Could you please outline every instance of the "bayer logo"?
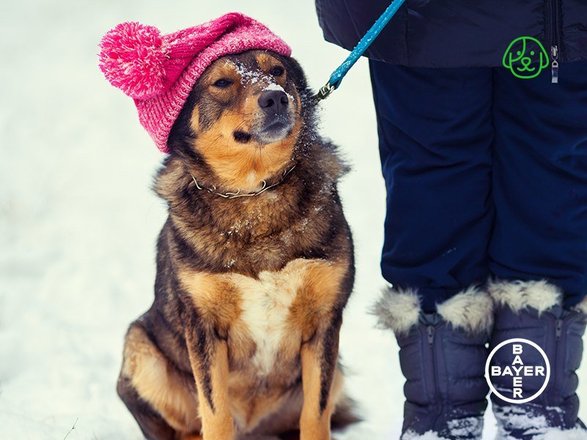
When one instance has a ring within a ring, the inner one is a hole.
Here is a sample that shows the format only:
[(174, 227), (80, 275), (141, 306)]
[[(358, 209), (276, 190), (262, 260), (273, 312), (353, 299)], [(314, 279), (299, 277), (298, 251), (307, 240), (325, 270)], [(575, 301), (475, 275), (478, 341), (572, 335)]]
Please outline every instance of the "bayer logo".
[(504, 401), (515, 404), (520, 404), (529, 402), (540, 396), (547, 386), (550, 378), (550, 363), (543, 349), (535, 343), (529, 340), (521, 338), (514, 338), (503, 341), (493, 348), (486, 362), (485, 369), (485, 377), (492, 393)]

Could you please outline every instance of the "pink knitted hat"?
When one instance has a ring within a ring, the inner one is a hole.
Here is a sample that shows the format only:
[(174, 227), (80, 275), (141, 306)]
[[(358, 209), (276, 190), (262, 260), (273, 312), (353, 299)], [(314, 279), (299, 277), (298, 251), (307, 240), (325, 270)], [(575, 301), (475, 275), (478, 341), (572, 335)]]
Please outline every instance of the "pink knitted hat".
[(229, 13), (212, 21), (163, 36), (157, 28), (134, 22), (121, 23), (107, 33), (102, 39), (100, 44), (99, 65), (107, 80), (133, 99), (137, 108), (140, 121), (162, 152), (169, 153), (167, 142), (170, 131), (195, 83), (209, 65), (222, 56), (239, 53), (253, 49), (271, 50), (287, 57), (292, 53), (288, 45), (262, 24), (240, 13)]

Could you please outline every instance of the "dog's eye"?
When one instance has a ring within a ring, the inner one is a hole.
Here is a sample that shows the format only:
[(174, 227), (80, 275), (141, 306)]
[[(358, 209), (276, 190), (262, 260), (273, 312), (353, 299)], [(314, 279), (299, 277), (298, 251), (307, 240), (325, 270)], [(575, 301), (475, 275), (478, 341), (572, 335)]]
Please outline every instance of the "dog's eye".
[(232, 85), (233, 81), (229, 79), (223, 78), (222, 78), (218, 80), (212, 84), (216, 87), (221, 88), (226, 88)]
[(273, 76), (277, 77), (281, 76), (284, 72), (284, 68), (280, 66), (275, 66), (270, 69), (269, 73)]

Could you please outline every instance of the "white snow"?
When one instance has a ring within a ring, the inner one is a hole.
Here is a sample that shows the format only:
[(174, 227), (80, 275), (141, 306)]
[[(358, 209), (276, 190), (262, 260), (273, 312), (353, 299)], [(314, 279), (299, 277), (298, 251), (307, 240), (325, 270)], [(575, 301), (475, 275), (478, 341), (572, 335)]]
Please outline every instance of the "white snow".
[(274, 91), (284, 91), (283, 87), (281, 85), (274, 83), (270, 83), (270, 84), (266, 86), (263, 90), (265, 91), (269, 90), (269, 91), (273, 90)]
[[(496, 418), (506, 420), (509, 425), (518, 430), (523, 430), (526, 435), (535, 435), (535, 440), (587, 440), (587, 431), (578, 427), (572, 430), (567, 430), (563, 432), (559, 429), (549, 427), (549, 423), (545, 416), (535, 416), (522, 411), (521, 408), (514, 405), (501, 407), (496, 413)], [(503, 437), (503, 440), (516, 440), (516, 439), (499, 430), (499, 434)], [(563, 409), (550, 406), (549, 410), (561, 413)]]
[(272, 82), (262, 89), (265, 91), (283, 91), (287, 96), (290, 101), (294, 100), (293, 96), (289, 93), (285, 91), (283, 87), (276, 83)]
[(402, 435), (401, 440), (448, 440), (448, 439), (441, 437), (440, 437), (435, 433), (431, 431), (429, 431), (421, 435), (416, 433), (412, 431), (408, 431)]
[(241, 79), (241, 83), (245, 84), (248, 82), (254, 84), (262, 80), (270, 80), (269, 76), (255, 70), (251, 70), (240, 64), (236, 65), (236, 72), (240, 75)]
[[(115, 394), (115, 383), (121, 359), (122, 339), (128, 324), (149, 307), (153, 296), (155, 241), (165, 217), (164, 206), (148, 188), (162, 157), (139, 124), (131, 100), (108, 84), (96, 65), (97, 44), (102, 34), (119, 22), (133, 20), (156, 25), (168, 33), (212, 18), (236, 8), (265, 22), (289, 42), (315, 88), (320, 88), (347, 53), (323, 41), (312, 2), (236, 1), (220, 0), (212, 2), (137, 0), (48, 0), (5, 2), (0, 9), (0, 103), (0, 329), (0, 439), (135, 440), (142, 438), (136, 423)], [(340, 440), (388, 440), (400, 437), (403, 381), (397, 359), (397, 347), (390, 332), (374, 329), (374, 318), (366, 312), (384, 286), (379, 274), (379, 253), (383, 235), (384, 189), (378, 159), (376, 128), (366, 62), (362, 59), (323, 107), (323, 133), (335, 140), (355, 168), (342, 184), (341, 193), (356, 242), (357, 284), (346, 312), (340, 349), (349, 373), (348, 388), (361, 407), (365, 422), (336, 437)], [(495, 434), (493, 417), (487, 414), (485, 438), (492, 439)], [(580, 398), (587, 403), (587, 379), (582, 368)], [(582, 406), (581, 415), (587, 420), (587, 405)]]
[(544, 435), (543, 439), (536, 439), (539, 440), (587, 440), (587, 431), (577, 428), (577, 429), (562, 431), (558, 429), (551, 429), (547, 431)]

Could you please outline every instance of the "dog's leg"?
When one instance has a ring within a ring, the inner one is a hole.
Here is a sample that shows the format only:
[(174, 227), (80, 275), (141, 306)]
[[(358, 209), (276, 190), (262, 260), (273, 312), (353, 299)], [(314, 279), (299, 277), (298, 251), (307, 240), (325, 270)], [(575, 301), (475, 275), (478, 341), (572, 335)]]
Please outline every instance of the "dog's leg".
[(205, 329), (196, 322), (189, 329), (186, 336), (190, 360), (195, 379), (198, 392), (199, 412), (202, 422), (202, 433), (205, 440), (235, 440), (236, 431), (230, 409), (228, 395), (228, 376), (229, 372), (228, 359), (228, 350), (226, 341), (217, 338), (212, 329)]
[(300, 440), (330, 440), (330, 426), (332, 413), (341, 394), (342, 376), (337, 368), (339, 333), (342, 322), (342, 311), (344, 295), (342, 290), (349, 275), (349, 267), (347, 263), (315, 262), (304, 272), (304, 285), (298, 290), (296, 298), (290, 309), (292, 323), (302, 330), (302, 342), (301, 351), (303, 402), (300, 425)]
[(118, 394), (137, 421), (145, 436), (151, 440), (175, 440), (181, 433), (195, 433), (200, 431), (200, 425), (197, 415), (196, 397), (189, 380), (184, 377), (172, 366), (147, 334), (141, 323), (135, 322), (130, 327), (125, 339), (124, 358), (117, 387)]
[(330, 440), (330, 421), (342, 384), (342, 377), (337, 367), (339, 333), (341, 320), (338, 316), (329, 327), (321, 330), (308, 342), (302, 345), (301, 351), (302, 375), (304, 402), (300, 422), (300, 440)]
[(122, 401), (127, 407), (137, 422), (146, 439), (155, 440), (175, 440), (175, 431), (147, 402), (140, 398), (137, 392), (132, 385), (130, 379), (126, 378), (121, 375), (118, 380), (117, 387), (117, 392)]

